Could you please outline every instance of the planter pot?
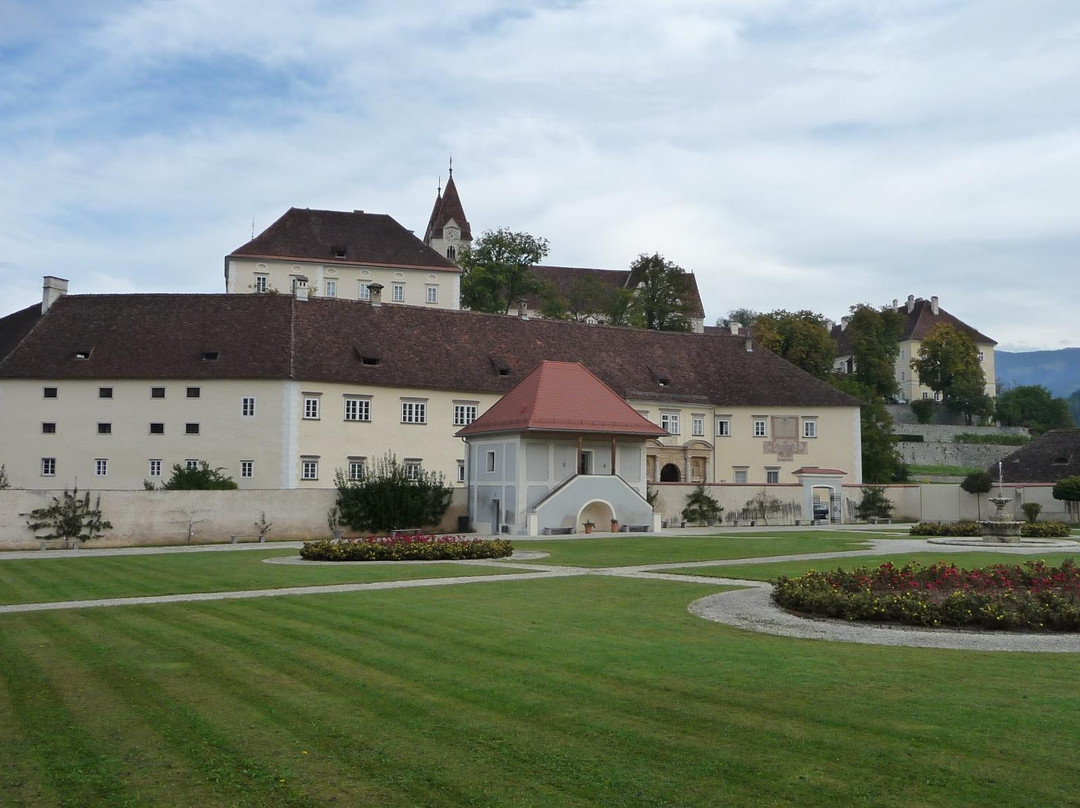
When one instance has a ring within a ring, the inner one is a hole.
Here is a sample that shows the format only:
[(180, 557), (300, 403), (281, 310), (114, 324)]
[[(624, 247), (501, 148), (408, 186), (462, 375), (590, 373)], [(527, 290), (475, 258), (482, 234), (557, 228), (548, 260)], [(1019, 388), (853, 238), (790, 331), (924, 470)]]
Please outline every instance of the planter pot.
[(611, 520), (611, 532), (619, 532), (620, 524), (618, 520)]
[(582, 527), (584, 527), (584, 531), (586, 534), (590, 534), (593, 532), (594, 526), (591, 524), (587, 524)]

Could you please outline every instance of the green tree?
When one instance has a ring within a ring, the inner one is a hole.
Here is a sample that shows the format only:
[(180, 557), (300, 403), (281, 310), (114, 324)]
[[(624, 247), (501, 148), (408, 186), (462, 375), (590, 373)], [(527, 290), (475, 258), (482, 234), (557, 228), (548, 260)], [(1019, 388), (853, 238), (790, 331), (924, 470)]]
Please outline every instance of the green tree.
[(547, 255), (549, 247), (547, 239), (502, 228), (494, 231), (487, 231), (468, 249), (463, 252), (459, 262), (461, 269), (461, 302), (470, 310), (507, 314), (520, 298), (541, 292), (545, 285), (530, 269)]
[(1077, 507), (1077, 502), (1080, 502), (1080, 476), (1071, 476), (1062, 479), (1055, 483), (1052, 490), (1052, 494), (1054, 498), (1065, 502), (1068, 513), (1072, 516), (1075, 522), (1075, 514)]
[(819, 379), (831, 378), (836, 349), (823, 316), (807, 310), (792, 312), (776, 310), (758, 316), (754, 322), (752, 332), (754, 339), (770, 350)]
[(42, 539), (61, 539), (71, 542), (82, 540), (90, 540), (101, 537), (105, 531), (112, 528), (111, 523), (104, 519), (100, 506), (100, 494), (92, 506), (90, 500), (90, 492), (86, 491), (80, 498), (77, 487), (70, 491), (65, 488), (61, 497), (52, 496), (52, 505), (32, 510), (28, 515), (27, 524), (32, 531), (46, 530), (50, 532), (38, 537)]
[(340, 522), (357, 531), (381, 532), (403, 528), (416, 528), (439, 524), (449, 505), (453, 493), (441, 473), (422, 471), (415, 473), (398, 461), (394, 455), (390, 454), (380, 459), (360, 480), (349, 480), (339, 469), (334, 476), (338, 493), (336, 504), (340, 512)]
[(685, 269), (656, 254), (650, 255), (642, 254), (631, 264), (629, 284), (633, 291), (633, 299), (630, 306), (632, 323), (646, 329), (666, 331), (690, 331), (691, 327), (686, 313), (687, 307), (684, 301), (687, 286)]
[(859, 304), (851, 307), (851, 313), (846, 330), (851, 348), (854, 367), (852, 375), (855, 380), (886, 399), (896, 396), (899, 391), (895, 370), (896, 361), (899, 354), (899, 340), (902, 335), (906, 316), (888, 306), (878, 309), (866, 304)]
[(237, 483), (230, 477), (224, 474), (223, 468), (211, 468), (206, 461), (200, 461), (197, 467), (191, 468), (177, 464), (172, 465), (172, 473), (169, 479), (161, 487), (165, 490), (234, 490), (238, 488)]
[(1064, 399), (1054, 397), (1048, 389), (1040, 385), (1027, 385), (1014, 388), (1001, 393), (996, 400), (995, 417), (1005, 426), (1017, 426), (1026, 427), (1039, 434), (1051, 429), (1068, 428), (1073, 426), (1073, 420), (1070, 414), (1068, 402)]
[(1074, 424), (1080, 424), (1080, 390), (1076, 390), (1066, 399), (1070, 414)]
[(979, 361), (977, 345), (969, 334), (946, 323), (937, 323), (922, 342), (917, 359), (912, 360), (911, 366), (917, 373), (922, 383), (942, 395), (945, 405), (954, 411), (962, 413), (969, 425), (976, 416), (988, 415), (993, 412), (993, 401), (985, 392), (985, 378)]
[(724, 509), (706, 490), (704, 483), (700, 483), (687, 498), (687, 503), (682, 512), (682, 519), (699, 525), (712, 524), (718, 520)]
[(743, 307), (730, 310), (726, 316), (717, 319), (716, 325), (726, 328), (730, 328), (734, 324), (748, 327), (752, 325), (761, 314), (753, 309)]
[(981, 521), (981, 499), (979, 495), (988, 493), (992, 490), (993, 482), (991, 476), (986, 470), (973, 472), (966, 476), (960, 484), (961, 489), (970, 494), (976, 495), (977, 501), (977, 511), (978, 517)]
[(857, 518), (867, 521), (872, 518), (887, 519), (891, 517), (894, 507), (893, 503), (889, 500), (883, 487), (879, 486), (870, 486), (862, 489), (862, 499), (856, 508)]
[(887, 409), (884, 398), (869, 387), (849, 378), (840, 378), (833, 382), (834, 386), (860, 400), (861, 452), (863, 479), (866, 483), (882, 484), (906, 479), (907, 470), (896, 448), (896, 438), (892, 431), (893, 420)]

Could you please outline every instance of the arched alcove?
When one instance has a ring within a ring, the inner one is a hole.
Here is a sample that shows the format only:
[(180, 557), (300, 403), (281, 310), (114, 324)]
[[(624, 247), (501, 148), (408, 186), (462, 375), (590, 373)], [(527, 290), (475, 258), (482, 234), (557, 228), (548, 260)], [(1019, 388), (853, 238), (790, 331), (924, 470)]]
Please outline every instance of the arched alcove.
[(668, 463), (662, 467), (660, 474), (660, 482), (681, 482), (681, 473), (679, 467), (673, 463)]

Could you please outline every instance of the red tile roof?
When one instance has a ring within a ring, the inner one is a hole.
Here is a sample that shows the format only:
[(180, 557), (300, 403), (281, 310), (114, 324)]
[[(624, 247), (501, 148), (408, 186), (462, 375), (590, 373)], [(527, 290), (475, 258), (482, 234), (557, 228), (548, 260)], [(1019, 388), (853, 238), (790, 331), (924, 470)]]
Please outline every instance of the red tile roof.
[(580, 363), (548, 361), (544, 360), (476, 421), (457, 432), (458, 436), (511, 431), (548, 431), (657, 437), (667, 435), (667, 431), (653, 424), (639, 414), (616, 393)]
[(379, 265), (429, 267), (443, 270), (458, 269), (455, 265), (430, 247), (388, 215), (359, 212), (345, 212), (292, 208), (251, 241), (235, 250), (227, 257), (275, 258), (326, 263), (357, 263)]
[[(960, 320), (939, 306), (937, 315), (933, 313), (932, 301), (920, 298), (915, 300), (912, 312), (906, 312), (906, 302), (900, 302), (900, 312), (907, 314), (900, 340), (904, 341), (911, 340), (922, 341), (934, 325), (945, 323), (967, 334), (978, 344), (997, 345), (996, 341)], [(831, 335), (837, 347), (837, 356), (849, 356), (852, 351), (849, 331), (840, 324), (833, 326)]]

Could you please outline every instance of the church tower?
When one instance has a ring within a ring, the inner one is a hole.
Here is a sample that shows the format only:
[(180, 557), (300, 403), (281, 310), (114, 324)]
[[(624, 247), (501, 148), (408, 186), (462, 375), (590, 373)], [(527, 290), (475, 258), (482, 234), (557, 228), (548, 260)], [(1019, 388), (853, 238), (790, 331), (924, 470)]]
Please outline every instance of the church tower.
[(424, 243), (456, 263), (463, 249), (471, 245), (472, 240), (471, 229), (464, 213), (454, 180), (451, 160), (448, 180), (445, 189), (439, 189), (423, 239)]

